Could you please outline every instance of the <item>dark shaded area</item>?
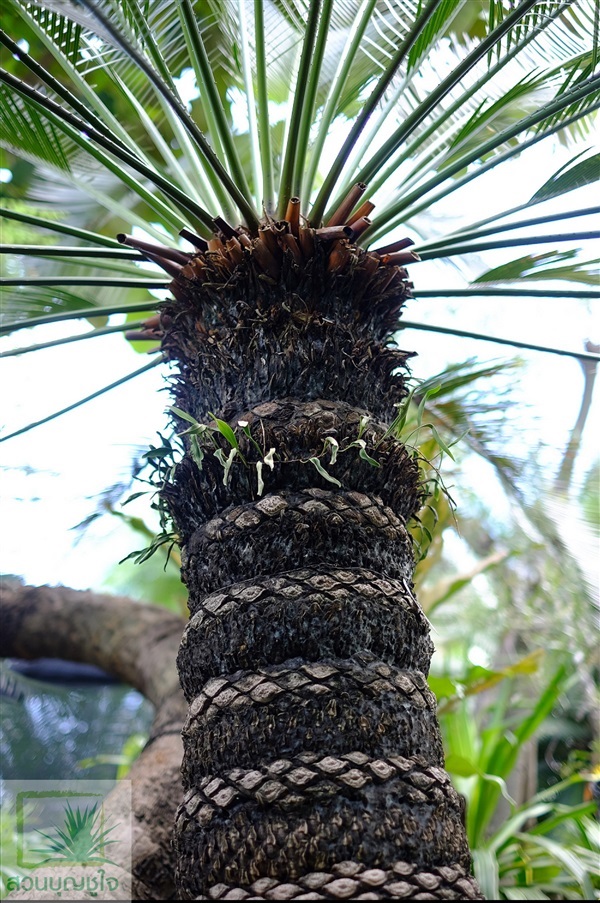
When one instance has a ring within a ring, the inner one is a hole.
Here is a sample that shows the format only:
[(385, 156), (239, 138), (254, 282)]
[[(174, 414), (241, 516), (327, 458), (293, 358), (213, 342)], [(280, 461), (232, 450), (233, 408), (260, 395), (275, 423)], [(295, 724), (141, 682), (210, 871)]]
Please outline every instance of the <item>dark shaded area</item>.
[(115, 779), (117, 764), (96, 764), (89, 768), (81, 768), (80, 761), (102, 755), (120, 755), (127, 740), (133, 733), (147, 733), (153, 717), (153, 706), (136, 691), (116, 681), (97, 668), (62, 661), (42, 659), (38, 662), (12, 661), (9, 668), (4, 662), (1, 669), (2, 723), (0, 746), (3, 780), (61, 780), (77, 778), (110, 780)]

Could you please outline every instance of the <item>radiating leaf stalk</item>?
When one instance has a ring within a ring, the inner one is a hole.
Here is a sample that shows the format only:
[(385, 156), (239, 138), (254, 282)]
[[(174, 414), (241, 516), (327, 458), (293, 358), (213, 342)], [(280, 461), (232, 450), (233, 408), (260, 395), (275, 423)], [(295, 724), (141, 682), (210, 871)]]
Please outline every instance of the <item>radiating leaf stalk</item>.
[(253, 229), (257, 228), (258, 222), (256, 213), (243, 193), (237, 186), (216, 156), (202, 133), (174, 92), (157, 74), (144, 58), (106, 18), (92, 0), (79, 0), (86, 7), (101, 24), (118, 46), (127, 53), (146, 75), (155, 87), (163, 96), (197, 145), (202, 154), (208, 168), (212, 167), (223, 185), (240, 209), (249, 227)]
[[(127, 10), (127, 4), (134, 8), (132, 19), (135, 23), (135, 28), (141, 34), (144, 47), (162, 81), (169, 89), (173, 95), (177, 94), (174, 80), (156, 39), (156, 33), (147, 20), (148, 3), (144, 1), (144, 9), (137, 0), (128, 0), (123, 8)], [(92, 8), (92, 4), (87, 4), (89, 9), (96, 18), (102, 21), (97, 14), (97, 9)], [(103, 21), (104, 26), (109, 25), (109, 34), (112, 34), (114, 30), (106, 20)], [(125, 30), (121, 27), (120, 32), (125, 38)], [(118, 10), (120, 5), (116, 4)], [(124, 49), (123, 45), (119, 45)]]
[[(165, 242), (165, 235), (170, 235), (174, 240), (182, 225), (181, 217), (177, 217), (177, 225), (171, 224), (163, 217), (159, 217), (159, 221), (155, 225), (143, 211), (136, 212), (136, 207), (131, 204), (131, 196), (120, 202), (117, 197), (117, 192), (106, 192), (99, 186), (95, 188), (93, 182), (85, 177), (71, 173), (69, 179), (73, 187), (92, 198), (97, 204), (128, 225), (129, 229), (137, 225), (147, 237), (153, 238), (160, 243)], [(196, 232), (204, 228), (201, 223), (197, 224)], [(190, 219), (187, 214), (184, 219)]]
[[(507, 210), (502, 211), (475, 223), (463, 230), (462, 229), (443, 238), (424, 243), (421, 247), (435, 246), (448, 240), (461, 240), (465, 237), (472, 237), (472, 233), (464, 236), (465, 231), (474, 233), (491, 223), (496, 224), (488, 230), (479, 234), (493, 234), (497, 231), (504, 231), (504, 227), (497, 225), (497, 220), (504, 218), (575, 189), (595, 182), (597, 178), (597, 170), (594, 166), (594, 157), (590, 158), (593, 166), (589, 172), (586, 165), (587, 161), (576, 162), (582, 154), (578, 154), (562, 167), (536, 191), (529, 201)], [(586, 215), (588, 209), (580, 211), (567, 211), (561, 214), (561, 219), (579, 215)], [(556, 215), (532, 220), (526, 224), (535, 224), (556, 220)], [(599, 208), (588, 208), (591, 214)], [(564, 172), (568, 166), (573, 166), (568, 172)]]
[[(414, 207), (405, 214), (406, 218), (411, 217), (428, 205), (447, 195), (503, 162), (520, 153), (547, 137), (573, 124), (582, 116), (589, 114), (600, 108), (600, 101), (595, 101), (588, 108), (562, 120), (556, 120), (553, 125), (545, 130), (535, 133), (532, 137), (479, 165), (477, 169), (454, 181), (452, 185), (438, 193), (419, 206)], [(500, 140), (487, 142), (476, 151), (460, 161), (463, 168), (476, 160), (483, 153), (489, 153), (518, 136), (520, 130), (513, 128), (497, 134)], [(524, 132), (532, 125), (547, 118), (547, 106), (520, 122), (520, 129)], [(587, 182), (584, 178), (569, 180), (554, 196), (579, 187)], [(595, 79), (588, 92), (586, 85), (582, 86), (583, 90), (577, 92), (580, 98), (593, 97), (595, 88), (600, 89), (600, 79)], [(547, 199), (541, 196), (530, 199), (528, 203), (502, 214), (506, 215)], [(433, 179), (425, 186), (420, 187), (428, 191), (437, 184), (446, 180), (449, 176), (445, 174), (443, 178)], [(559, 94), (557, 105), (551, 104), (554, 111), (560, 106), (559, 112), (569, 106), (569, 101), (563, 102)], [(419, 197), (419, 191), (417, 190), (410, 195), (409, 204)], [(460, 170), (453, 164), (450, 175), (454, 175)], [(447, 168), (439, 173), (449, 173)]]
[(213, 140), (218, 140), (222, 148), (235, 184), (246, 201), (246, 208), (250, 204), (251, 194), (247, 184), (245, 173), (241, 165), (233, 140), (230, 123), (228, 121), (215, 83), (214, 76), (190, 0), (177, 0), (177, 6), (191, 62), (195, 72), (198, 86), (202, 91), (203, 105)]
[[(571, 125), (581, 117), (598, 109), (600, 103), (596, 102), (589, 107), (566, 119), (558, 120), (545, 130), (534, 134), (528, 139), (483, 163), (480, 159), (482, 155), (491, 153), (503, 144), (507, 143), (526, 131), (528, 126), (546, 118), (544, 111), (532, 114), (532, 123), (520, 119), (518, 127), (500, 133), (486, 143), (448, 167), (440, 169), (438, 173), (426, 183), (421, 185), (412, 192), (404, 194), (403, 198), (392, 207), (396, 214), (403, 211), (409, 204), (421, 198), (431, 190), (475, 161), (480, 161), (478, 168), (454, 181), (451, 185), (406, 212), (405, 219), (411, 218), (417, 213), (503, 162), (531, 147), (539, 141)], [(556, 191), (557, 194), (586, 185), (585, 176), (578, 172), (579, 178), (567, 179), (562, 191)], [(501, 214), (504, 216), (544, 199), (540, 196), (521, 206)], [(387, 219), (392, 212), (392, 208), (383, 211), (383, 218)], [(561, 110), (569, 106), (568, 102), (559, 104)], [(372, 230), (377, 230), (377, 224), (373, 224)], [(383, 232), (391, 227), (387, 224)], [(590, 165), (594, 166), (594, 157)], [(587, 96), (585, 89), (582, 95)]]
[[(415, 248), (421, 257), (423, 252), (430, 249), (449, 245), (461, 241), (468, 241), (522, 228), (549, 223), (555, 223), (557, 219), (556, 213), (551, 215), (533, 217), (508, 224), (496, 224), (487, 228), (477, 229), (468, 227), (446, 235), (441, 238), (435, 239), (418, 244)], [(583, 216), (592, 216), (600, 213), (600, 207), (588, 207), (565, 211), (560, 214), (561, 220)], [(508, 215), (505, 213), (501, 213), (498, 218)]]
[(292, 122), (292, 114), (293, 106), (292, 101), (295, 91), (295, 87), (298, 83), (298, 76), (302, 53), (303, 46), (300, 42), (295, 44), (295, 52), (288, 68), (289, 75), (288, 92), (285, 107), (284, 134), (280, 144), (281, 149), (279, 154), (275, 153), (276, 167), (279, 177), (279, 185), (275, 191), (274, 217), (279, 218), (278, 207), (278, 202), (283, 209), (284, 206), (281, 200), (281, 187), (282, 165), (286, 149), (288, 145), (290, 130)]
[(319, 81), (334, 0), (323, 0), (314, 49), (308, 71), (308, 78), (306, 84), (302, 83), (301, 93), (303, 98), (299, 124), (296, 151), (293, 168), (291, 196), (302, 197), (306, 161), (307, 157)]
[(152, 312), (152, 304), (151, 301), (143, 303), (108, 307), (95, 306), (91, 304), (89, 308), (75, 311), (62, 311), (8, 324), (0, 325), (0, 335), (7, 334), (22, 328), (29, 328), (50, 323), (79, 319), (88, 319), (95, 316), (108, 316), (113, 314), (139, 312), (147, 312), (149, 316)]
[[(357, 176), (358, 180), (368, 182), (381, 168), (418, 126), (485, 55), (489, 49), (495, 46), (512, 26), (521, 19), (538, 0), (523, 0), (503, 21), (496, 29), (477, 45), (462, 61), (427, 97), (403, 122), (363, 168)], [(522, 132), (522, 123), (517, 131)], [(480, 150), (478, 157), (483, 155)]]
[(69, 336), (45, 342), (6, 351), (0, 353), (0, 358), (22, 355), (31, 352), (47, 348), (54, 347), (96, 337), (122, 332), (131, 329), (141, 328), (145, 321), (133, 322), (99, 328), (79, 335)]
[[(78, 89), (91, 110), (96, 110), (105, 128), (113, 132), (127, 146), (135, 151), (135, 142), (124, 127), (117, 120), (103, 102), (97, 91), (90, 85), (73, 64), (59, 49), (51, 34), (47, 33), (30, 13), (28, 9), (23, 8), (19, 2), (11, 6), (23, 19), (43, 44), (51, 56), (56, 61)], [(52, 78), (51, 73), (45, 73)], [(55, 86), (53, 81), (51, 86)]]
[[(158, 94), (159, 101), (177, 142), (187, 162), (190, 172), (190, 177), (195, 179), (198, 183), (200, 195), (206, 199), (207, 208), (220, 211), (224, 216), (234, 219), (236, 207), (213, 169), (209, 166), (205, 166), (189, 134), (162, 95)], [(202, 236), (207, 237), (212, 236), (212, 231), (206, 227), (198, 231)]]
[[(388, 166), (381, 168), (370, 184), (370, 189), (373, 194), (380, 189), (407, 159), (414, 158), (426, 144), (432, 136), (438, 135), (437, 144), (444, 144), (448, 139), (442, 128), (445, 123), (452, 120), (456, 113), (466, 109), (468, 101), (486, 86), (487, 82), (496, 76), (531, 38), (527, 38), (522, 45), (513, 48), (513, 52), (502, 57), (493, 67), (470, 86), (466, 86), (454, 102), (447, 107), (439, 105), (436, 111), (436, 116), (427, 127), (420, 131), (415, 138), (392, 155)], [(413, 180), (419, 178), (420, 172), (426, 165), (434, 159), (435, 149), (429, 147), (426, 155), (420, 155), (418, 164), (413, 173)], [(451, 146), (452, 153), (457, 153), (454, 141)], [(487, 99), (484, 99), (477, 110), (481, 110)], [(477, 117), (474, 113), (467, 125)], [(501, 102), (505, 104), (507, 99), (505, 94)], [(436, 160), (436, 168), (440, 168), (440, 161)], [(411, 181), (411, 177), (407, 176), (407, 181)], [(465, 127), (459, 123), (457, 127)], [(533, 78), (530, 74), (527, 78)]]
[(30, 286), (36, 285), (47, 286), (97, 286), (131, 288), (167, 289), (170, 284), (170, 280), (147, 278), (127, 278), (64, 276), (58, 274), (54, 276), (42, 277), (33, 277), (27, 276), (11, 278), (0, 278), (0, 287), (25, 285)]
[[(469, 99), (473, 96), (507, 64), (525, 46), (564, 9), (568, 7), (573, 0), (564, 0), (561, 6), (551, 13), (539, 29), (530, 32), (518, 47), (507, 53), (477, 81), (470, 87), (465, 87), (458, 98), (447, 107), (439, 106), (436, 112), (438, 116), (427, 128), (420, 132), (417, 138), (405, 148), (399, 156), (393, 156), (391, 164), (370, 181), (369, 188), (371, 194), (375, 194), (398, 169), (399, 165), (407, 158), (414, 156), (431, 136), (439, 133), (440, 144), (445, 138), (441, 126), (447, 121), (460, 109), (464, 109)], [(357, 165), (364, 156), (401, 96), (406, 92), (410, 84), (410, 77), (397, 86), (378, 116), (372, 116), (372, 128), (362, 135), (348, 161), (348, 168), (351, 179), (357, 170)], [(430, 46), (432, 41), (439, 32), (440, 26), (438, 16), (434, 16), (427, 24), (420, 38), (428, 39), (422, 43), (420, 39), (414, 44), (409, 54), (409, 72), (414, 68), (413, 50), (417, 50), (422, 54)], [(446, 29), (463, 4), (450, 4), (450, 14), (444, 13), (441, 17), (441, 23)], [(432, 152), (430, 148), (427, 157), (431, 158)]]
[(443, 288), (439, 290), (419, 290), (418, 294), (419, 298), (452, 297), (476, 297), (480, 296), (495, 297), (518, 297), (531, 298), (535, 297), (593, 299), (600, 298), (600, 291), (573, 289), (557, 290), (551, 289), (509, 288), (483, 287), (458, 289), (450, 288)]
[[(119, 126), (118, 134), (93, 112), (93, 108), (90, 105), (90, 93), (94, 94), (94, 106), (97, 106), (97, 93), (87, 90), (88, 103), (82, 102), (63, 84), (27, 53), (0, 28), (0, 41), (15, 56), (35, 75), (50, 88), (58, 96), (65, 101), (86, 121), (92, 125), (109, 139), (132, 152), (135, 147), (135, 153), (139, 155), (140, 151), (125, 130)], [(52, 44), (52, 51), (56, 57), (57, 51), (56, 46)], [(78, 82), (81, 86), (83, 79), (79, 78)]]
[(299, 137), (307, 100), (306, 93), (304, 87), (309, 80), (314, 47), (317, 36), (320, 9), (322, 0), (310, 0), (307, 20), (303, 35), (303, 40), (299, 66), (296, 78), (292, 107), (289, 119), (280, 180), (278, 204), (278, 215), (279, 219), (283, 218), (290, 198), (294, 195), (294, 180), (298, 171), (296, 162), (298, 154), (302, 152), (299, 146)]
[[(519, 340), (495, 337), (486, 334), (449, 327), (436, 326), (428, 323), (420, 323), (413, 321), (406, 321), (402, 320), (400, 324), (401, 328), (414, 329), (452, 335), (520, 348), (547, 353), (556, 354), (583, 360), (594, 360), (600, 361), (600, 355), (588, 352), (576, 352), (554, 347), (524, 342)], [(538, 296), (547, 296), (547, 292), (541, 290)], [(564, 297), (563, 293), (557, 292), (557, 296)], [(594, 293), (594, 296), (600, 298), (600, 293)], [(475, 294), (469, 291), (464, 294)], [(522, 296), (522, 292), (515, 293)], [(439, 294), (445, 296), (443, 292)], [(424, 292), (419, 294), (423, 296)]]
[[(550, 105), (555, 110), (564, 109), (571, 101), (561, 98), (523, 119), (518, 125), (504, 130), (461, 160), (441, 171), (409, 195), (402, 198), (387, 208), (364, 235), (368, 235), (368, 241), (372, 242), (384, 235), (395, 225), (401, 222), (405, 222), (474, 179), (560, 130), (567, 127), (584, 115), (589, 114), (600, 107), (600, 101), (592, 104), (584, 113), (577, 114), (555, 125), (546, 132), (540, 132), (488, 160), (463, 176), (453, 180), (450, 185), (433, 195), (427, 196), (430, 191), (484, 155), (492, 152), (503, 144), (507, 143), (547, 116), (547, 112)], [(588, 86), (584, 86), (577, 92), (579, 97), (586, 97), (590, 92)], [(593, 87), (600, 86), (600, 81), (596, 80)]]
[[(262, 177), (263, 204), (268, 215), (273, 212), (275, 192), (274, 185), (274, 176), (268, 101), (264, 15), (263, 0), (254, 0), (254, 21), (256, 64), (258, 118), (258, 131)], [(240, 0), (243, 4), (244, 0)]]
[(71, 246), (29, 245), (1, 245), (0, 254), (11, 254), (27, 256), (76, 258), (89, 257), (100, 260), (113, 259), (143, 260), (142, 256), (136, 251), (122, 248), (102, 248)]
[[(315, 179), (321, 159), (322, 151), (336, 113), (337, 107), (349, 73), (358, 53), (362, 39), (376, 5), (377, 0), (367, 0), (363, 7), (361, 16), (355, 19), (330, 87), (328, 95), (319, 122), (318, 130), (315, 141), (310, 153), (310, 163), (299, 196), (309, 200), (312, 194)], [(258, 4), (262, 6), (262, 0), (255, 0)]]
[[(209, 204), (228, 216), (233, 216), (233, 209), (230, 198), (213, 168), (209, 166), (203, 168), (197, 150), (192, 143), (190, 132), (186, 129), (181, 117), (174, 108), (170, 97), (163, 92), (155, 82), (153, 88), (173, 131), (179, 146), (184, 154), (189, 166)], [(173, 97), (177, 98), (178, 96), (172, 76), (156, 41), (153, 29), (148, 26), (144, 14), (135, 0), (137, 10), (136, 19), (137, 27), (142, 30), (146, 47), (154, 65)], [(207, 226), (206, 232), (201, 229), (201, 234), (210, 236), (211, 232)]]
[(38, 91), (13, 77), (10, 73), (0, 70), (0, 80), (41, 109), (45, 117), (56, 125), (76, 143), (116, 175), (154, 208), (170, 223), (176, 227), (178, 222), (172, 209), (131, 176), (109, 156), (103, 151), (107, 151), (119, 160), (147, 178), (193, 217), (204, 223), (211, 223), (210, 214), (194, 202), (182, 191), (121, 146), (116, 144), (92, 127)]
[(263, 196), (262, 173), (257, 116), (250, 53), (250, 46), (246, 16), (246, 0), (238, 0), (237, 8), (240, 27), (241, 58), (248, 119), (248, 134), (250, 149), (255, 205), (260, 210), (262, 206)]
[(587, 241), (600, 238), (600, 231), (589, 231), (518, 237), (510, 239), (494, 239), (487, 241), (462, 244), (447, 244), (438, 248), (422, 249), (418, 251), (420, 259), (424, 261), (434, 259), (443, 258), (471, 253), (478, 253), (485, 250), (533, 245), (538, 244)]
[(64, 234), (105, 247), (112, 248), (120, 248), (119, 243), (115, 240), (91, 231), (74, 227), (60, 222), (6, 208), (0, 208), (0, 218), (5, 218), (29, 224), (42, 229), (46, 229), (58, 233)]
[[(406, 92), (408, 85), (407, 79), (403, 79), (396, 87), (378, 113), (374, 112), (370, 121), (370, 128), (364, 130), (347, 159), (345, 175), (340, 176), (338, 187), (340, 194), (350, 185), (363, 159), (372, 146), (378, 135), (390, 116), (396, 108), (399, 99)], [(374, 195), (385, 182), (398, 171), (398, 165), (396, 157), (386, 170), (382, 170), (378, 177), (373, 179), (369, 184), (369, 194)]]
[(163, 137), (160, 130), (155, 124), (144, 108), (132, 92), (119, 76), (115, 73), (113, 77), (116, 86), (127, 100), (135, 112), (149, 137), (164, 161), (168, 169), (179, 186), (194, 200), (198, 203), (206, 202), (197, 189), (196, 185), (187, 175), (169, 144)]
[[(406, 37), (396, 52), (391, 62), (369, 97), (356, 120), (335, 161), (325, 179), (309, 216), (311, 223), (318, 225), (322, 219), (331, 194), (355, 144), (392, 79), (405, 59), (410, 49), (435, 11), (439, 0), (429, 0), (414, 23)], [(336, 208), (342, 200), (341, 193), (331, 207)], [(366, 181), (360, 178), (353, 181)]]
[(37, 421), (31, 423), (7, 435), (0, 436), (0, 443), (8, 440), (46, 423), (67, 413), (98, 397), (162, 363), (166, 358), (161, 354), (148, 364), (91, 394), (82, 399), (55, 412)]
[(409, 74), (416, 70), (424, 59), (436, 40), (448, 33), (454, 20), (459, 16), (464, 6), (469, 4), (471, 0), (441, 0), (435, 12), (434, 16), (429, 19), (422, 30), (418, 41), (413, 44), (408, 55), (407, 70)]

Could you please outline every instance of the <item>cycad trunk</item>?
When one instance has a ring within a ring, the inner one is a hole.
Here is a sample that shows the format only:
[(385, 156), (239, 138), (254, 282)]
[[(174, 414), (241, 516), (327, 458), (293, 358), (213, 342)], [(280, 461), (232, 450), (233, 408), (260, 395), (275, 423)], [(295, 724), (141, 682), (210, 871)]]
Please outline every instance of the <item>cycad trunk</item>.
[(378, 899), (392, 896), (422, 899), (481, 899), (469, 874), (470, 858), (463, 825), (461, 800), (445, 772), (434, 698), (425, 683), (432, 651), (427, 622), (412, 592), (413, 553), (406, 524), (422, 500), (417, 463), (384, 425), (406, 392), (401, 370), (408, 355), (385, 346), (410, 287), (404, 270), (381, 258), (300, 230), (300, 241), (281, 240), (281, 229), (260, 242), (240, 253), (231, 242), (194, 258), (173, 281), (174, 300), (162, 310), (163, 348), (180, 369), (173, 388), (177, 406), (203, 424), (218, 416), (236, 430), (238, 451), (223, 427), (185, 437), (186, 455), (162, 494), (173, 516), (183, 548), (183, 578), (189, 589), (191, 618), (179, 654), (180, 677), (190, 708), (184, 731), (184, 797), (175, 828), (179, 892), (184, 899)]

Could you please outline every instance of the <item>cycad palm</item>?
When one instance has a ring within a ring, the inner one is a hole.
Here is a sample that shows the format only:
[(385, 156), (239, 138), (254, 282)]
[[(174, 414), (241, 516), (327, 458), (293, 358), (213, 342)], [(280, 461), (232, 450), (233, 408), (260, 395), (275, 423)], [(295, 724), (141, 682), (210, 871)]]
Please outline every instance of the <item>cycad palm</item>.
[[(404, 265), (497, 244), (501, 216), (417, 246), (401, 232), (405, 224), (424, 240), (423, 212), (473, 178), (548, 136), (582, 134), (599, 102), (593, 2), (525, 0), (510, 4), (453, 0), (262, 2), (88, 2), (39, 6), (10, 0), (7, 15), (29, 47), (1, 33), (7, 53), (0, 94), (8, 148), (35, 164), (31, 200), (47, 190), (50, 173), (75, 214), (59, 223), (21, 206), (4, 209), (5, 216), (76, 239), (78, 247), (12, 248), (50, 258), (44, 277), (7, 279), (9, 328), (52, 318), (135, 310), (126, 292), (133, 285), (167, 286), (172, 296), (131, 335), (161, 343), (161, 357), (176, 363), (174, 419), (186, 452), (173, 468), (156, 454), (166, 535), (180, 543), (192, 614), (178, 662), (191, 713), (185, 728), (184, 799), (175, 829), (179, 893), (189, 898), (242, 893), (292, 898), (311, 892), (333, 897), (475, 898), (459, 800), (445, 776), (433, 700), (424, 682), (431, 652), (426, 623), (411, 590), (413, 559), (407, 526), (425, 497), (416, 460), (385, 425), (407, 393), (403, 373), (407, 354), (388, 344), (411, 286)], [(520, 210), (593, 181), (598, 159), (587, 155), (541, 188)], [(189, 113), (177, 90), (185, 68), (193, 69), (200, 96)], [(144, 257), (162, 266), (170, 282), (139, 271)], [(248, 118), (244, 130), (231, 127), (244, 108)], [(284, 122), (275, 122), (273, 100), (282, 104)], [(126, 235), (133, 225), (145, 231), (145, 239)]]

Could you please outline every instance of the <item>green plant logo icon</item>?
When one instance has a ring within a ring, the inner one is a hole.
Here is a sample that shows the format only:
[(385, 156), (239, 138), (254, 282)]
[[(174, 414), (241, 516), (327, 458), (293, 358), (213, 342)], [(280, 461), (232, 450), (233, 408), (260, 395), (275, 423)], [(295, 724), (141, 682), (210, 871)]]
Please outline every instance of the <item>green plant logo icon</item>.
[(47, 846), (32, 850), (48, 857), (38, 864), (87, 863), (104, 863), (117, 864), (104, 856), (105, 847), (117, 841), (106, 839), (116, 825), (103, 830), (102, 812), (97, 803), (82, 810), (77, 806), (74, 811), (69, 802), (67, 802), (63, 829), (55, 827), (55, 835), (39, 832), (47, 841)]

